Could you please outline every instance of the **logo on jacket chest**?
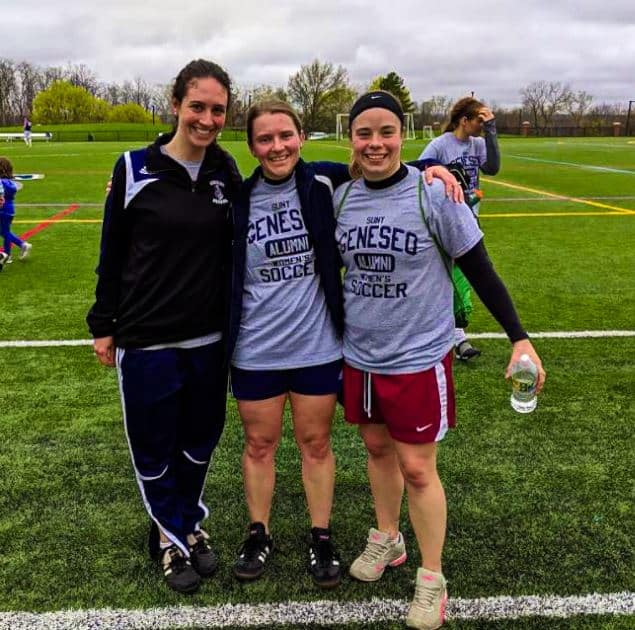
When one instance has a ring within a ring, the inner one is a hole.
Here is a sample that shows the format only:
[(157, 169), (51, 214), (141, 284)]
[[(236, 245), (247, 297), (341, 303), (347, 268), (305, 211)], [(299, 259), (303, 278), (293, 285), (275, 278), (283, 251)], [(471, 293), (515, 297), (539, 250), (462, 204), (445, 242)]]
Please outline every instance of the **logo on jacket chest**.
[(210, 185), (212, 188), (212, 203), (219, 205), (224, 205), (228, 203), (228, 200), (225, 196), (224, 190), (225, 182), (218, 180), (210, 180)]

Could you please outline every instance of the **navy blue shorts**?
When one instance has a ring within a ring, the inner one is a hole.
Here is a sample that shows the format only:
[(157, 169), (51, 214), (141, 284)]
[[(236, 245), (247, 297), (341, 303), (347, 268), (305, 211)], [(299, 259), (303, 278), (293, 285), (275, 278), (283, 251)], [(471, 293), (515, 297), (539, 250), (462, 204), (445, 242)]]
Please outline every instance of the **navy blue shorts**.
[(290, 392), (306, 395), (319, 395), (336, 394), (341, 387), (342, 369), (342, 359), (328, 363), (308, 367), (283, 370), (246, 370), (231, 366), (231, 386), (234, 397), (239, 400), (262, 400), (275, 397)]

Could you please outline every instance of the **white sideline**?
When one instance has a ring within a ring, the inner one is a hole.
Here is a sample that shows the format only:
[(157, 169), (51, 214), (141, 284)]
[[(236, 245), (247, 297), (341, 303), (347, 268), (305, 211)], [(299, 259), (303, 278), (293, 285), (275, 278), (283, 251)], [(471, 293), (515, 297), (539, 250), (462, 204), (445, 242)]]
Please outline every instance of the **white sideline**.
[[(635, 337), (635, 330), (586, 330), (584, 331), (554, 331), (529, 333), (531, 338), (553, 338), (557, 339), (588, 338)], [(89, 346), (93, 344), (91, 339), (84, 339), (82, 340), (22, 340), (0, 341), (0, 348), (39, 347)], [(487, 332), (485, 333), (470, 333), (470, 338), (475, 339), (507, 339), (506, 333)]]
[[(346, 602), (336, 601), (294, 602), (263, 604), (229, 604), (207, 607), (181, 606), (141, 610), (109, 609), (74, 610), (43, 613), (11, 612), (0, 613), (0, 630), (86, 630), (127, 629), (131, 630), (200, 627), (213, 628), (240, 628), (266, 625), (270, 627), (308, 625), (308, 627), (392, 621), (405, 618), (408, 606), (407, 600), (375, 599), (368, 601)], [(553, 596), (503, 596), (474, 599), (449, 599), (447, 607), (447, 620), (497, 620), (527, 617), (567, 618), (577, 615), (635, 615), (635, 592), (622, 592), (563, 597)]]

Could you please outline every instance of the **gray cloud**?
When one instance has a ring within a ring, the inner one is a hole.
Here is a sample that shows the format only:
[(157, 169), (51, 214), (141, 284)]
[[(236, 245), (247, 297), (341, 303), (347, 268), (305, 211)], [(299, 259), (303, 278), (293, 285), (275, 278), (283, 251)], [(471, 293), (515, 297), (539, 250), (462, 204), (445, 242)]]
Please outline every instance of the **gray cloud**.
[(483, 6), (466, 0), (434, 4), (408, 0), (372, 4), (365, 0), (278, 0), (274, 2), (245, 0), (221, 4), (203, 0), (163, 1), (133, 5), (127, 0), (100, 2), (69, 0), (48, 1), (36, 0), (26, 5), (1, 0), (3, 27), (1, 56), (45, 66), (84, 62), (104, 81), (121, 81), (139, 76), (150, 82), (168, 83), (186, 62), (195, 57), (208, 57), (227, 67), (237, 85), (248, 87), (264, 83), (285, 86), (290, 75), (315, 58), (345, 66), (354, 85), (364, 88), (374, 76), (394, 70), (403, 77), (415, 100), (420, 101), (440, 93), (455, 98), (472, 91), (487, 101), (507, 106), (519, 103), (519, 90), (534, 80), (561, 81), (592, 94), (596, 102), (635, 99), (635, 4), (630, 0), (613, 0), (608, 2), (536, 0), (526, 4), (500, 0)]

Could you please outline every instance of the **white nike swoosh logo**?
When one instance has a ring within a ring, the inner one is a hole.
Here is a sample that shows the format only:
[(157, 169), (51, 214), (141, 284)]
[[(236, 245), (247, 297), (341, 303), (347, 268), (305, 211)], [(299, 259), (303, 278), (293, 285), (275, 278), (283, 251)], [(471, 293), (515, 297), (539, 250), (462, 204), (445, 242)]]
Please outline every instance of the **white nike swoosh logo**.
[(432, 425), (432, 423), (431, 423), (421, 427), (417, 426), (416, 427), (416, 431), (418, 432), (422, 432), (431, 427)]

